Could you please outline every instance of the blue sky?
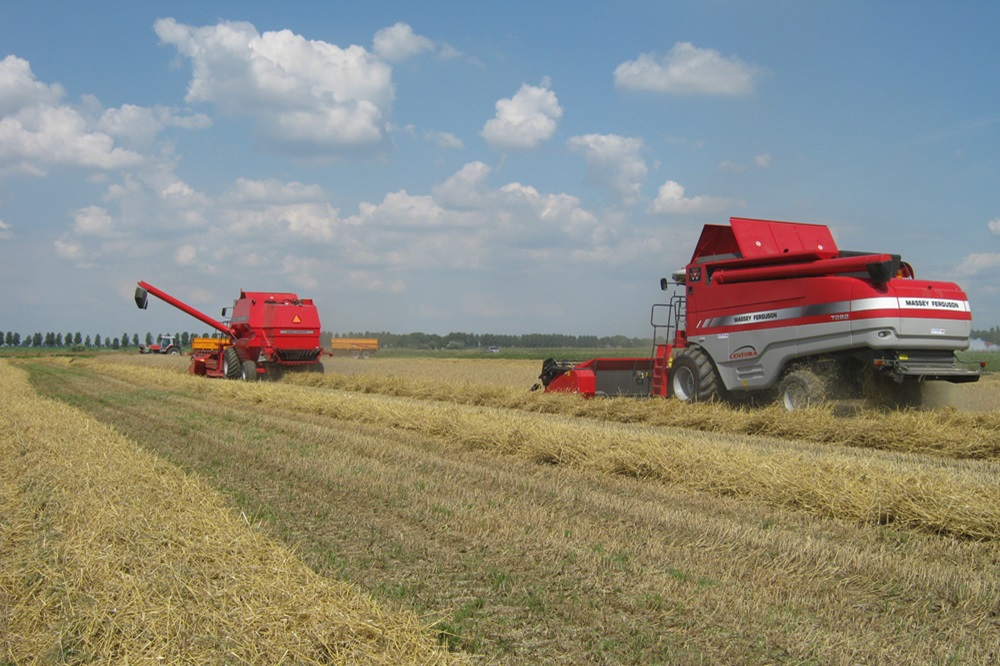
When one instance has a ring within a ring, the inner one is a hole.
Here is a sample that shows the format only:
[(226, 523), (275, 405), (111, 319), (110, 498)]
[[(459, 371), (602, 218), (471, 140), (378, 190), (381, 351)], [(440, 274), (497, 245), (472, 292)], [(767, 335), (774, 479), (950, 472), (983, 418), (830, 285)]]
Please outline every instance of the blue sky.
[(1000, 4), (992, 2), (565, 2), (240, 2), (10, 2), (0, 3), (0, 276), (6, 289), (0, 304), (0, 331), (102, 334), (202, 330), (203, 325), (157, 300), (141, 313), (131, 301), (136, 280), (146, 280), (214, 316), (243, 289), (289, 291), (317, 300), (325, 330), (649, 335), (649, 305), (663, 299), (657, 282), (687, 262), (702, 226), (740, 216), (828, 224), (842, 249), (901, 253), (921, 277), (957, 281), (969, 293), (977, 329), (1000, 324), (1000, 39)]

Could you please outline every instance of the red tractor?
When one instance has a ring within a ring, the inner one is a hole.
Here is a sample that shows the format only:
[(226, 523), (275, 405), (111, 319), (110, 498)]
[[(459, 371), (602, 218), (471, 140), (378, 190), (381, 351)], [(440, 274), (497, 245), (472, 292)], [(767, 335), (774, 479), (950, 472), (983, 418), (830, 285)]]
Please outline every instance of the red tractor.
[(174, 336), (166, 334), (162, 334), (157, 337), (157, 342), (148, 345), (142, 344), (139, 345), (139, 350), (141, 354), (158, 354), (181, 355), (181, 349)]
[(218, 321), (145, 282), (139, 281), (135, 294), (135, 302), (140, 309), (147, 309), (149, 293), (194, 317), (223, 334), (224, 338), (195, 338), (192, 342), (193, 351), (190, 372), (197, 375), (250, 380), (261, 378), (277, 379), (284, 371), (301, 371), (322, 372), (321, 356), (325, 353), (320, 344), (320, 319), (312, 299), (302, 299), (291, 293), (242, 291), (232, 307), (221, 310), (223, 318), (230, 311), (229, 325)]
[(954, 283), (915, 279), (913, 268), (897, 255), (839, 250), (827, 226), (731, 217), (729, 226), (706, 224), (688, 266), (661, 281), (661, 289), (674, 291), (668, 303), (654, 305), (651, 315), (654, 337), (653, 354), (648, 358), (599, 358), (580, 363), (545, 360), (540, 378), (546, 390), (595, 395), (652, 395), (690, 401), (725, 399), (738, 403), (776, 397), (790, 410), (813, 403), (880, 395), (892, 404), (915, 404), (924, 381), (970, 382), (978, 380), (982, 369), (963, 367), (954, 354), (969, 347), (972, 317), (966, 294)]

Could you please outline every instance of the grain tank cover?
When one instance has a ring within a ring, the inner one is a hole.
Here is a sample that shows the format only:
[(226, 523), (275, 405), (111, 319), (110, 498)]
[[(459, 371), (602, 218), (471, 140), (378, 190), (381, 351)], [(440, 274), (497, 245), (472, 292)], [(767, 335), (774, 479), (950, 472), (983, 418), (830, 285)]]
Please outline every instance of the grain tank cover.
[(714, 259), (734, 258), (749, 259), (824, 259), (838, 257), (839, 251), (828, 227), (823, 225), (775, 221), (730, 217), (730, 226), (706, 225), (696, 246), (691, 263), (698, 263)]

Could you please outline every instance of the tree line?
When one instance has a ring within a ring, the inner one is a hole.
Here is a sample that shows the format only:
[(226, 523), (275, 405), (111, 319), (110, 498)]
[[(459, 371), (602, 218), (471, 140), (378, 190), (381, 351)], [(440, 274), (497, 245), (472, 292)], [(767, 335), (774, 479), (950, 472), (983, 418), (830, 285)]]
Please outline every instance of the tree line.
[(972, 330), (971, 335), (972, 338), (977, 338), (995, 344), (1000, 344), (1000, 327), (996, 326), (990, 327), (992, 328), (981, 330)]
[[(497, 347), (532, 348), (633, 348), (653, 345), (651, 339), (629, 337), (620, 335), (600, 337), (587, 335), (543, 334), (538, 333), (515, 335), (454, 332), (443, 335), (418, 332), (402, 334), (387, 332), (366, 332), (333, 333), (324, 331), (321, 335), (321, 345), (328, 348), (332, 338), (377, 338), (381, 348), (427, 350), (450, 349), (455, 350)], [(119, 336), (85, 335), (80, 332), (37, 332), (23, 336), (15, 331), (0, 332), (0, 344), (9, 347), (91, 349), (120, 349), (137, 348), (141, 345), (139, 333), (124, 333)], [(219, 334), (180, 332), (173, 335), (182, 348), (187, 348), (194, 337), (218, 337)], [(142, 339), (147, 346), (158, 340), (148, 331)]]
[(445, 335), (431, 334), (419, 332), (400, 334), (383, 331), (379, 332), (364, 331), (338, 334), (334, 337), (377, 338), (381, 348), (391, 348), (425, 350), (440, 349), (470, 349), (496, 347), (531, 348), (631, 348), (652, 346), (652, 340), (648, 338), (638, 338), (619, 335), (602, 337), (589, 335), (543, 334), (538, 333), (511, 335), (505, 334), (481, 334), (461, 332), (452, 332)]
[[(129, 334), (124, 332), (121, 336), (84, 335), (80, 332), (69, 332), (65, 333), (51, 332), (44, 333), (38, 332), (22, 336), (19, 332), (4, 332), (0, 331), (0, 344), (9, 347), (50, 348), (67, 348), (79, 350), (94, 349), (112, 349), (137, 348), (141, 345), (138, 333)], [(175, 334), (175, 340), (179, 341), (182, 347), (187, 347), (193, 337), (210, 337), (208, 333), (200, 334), (184, 332)], [(150, 345), (157, 339), (148, 331), (143, 338), (146, 346)]]

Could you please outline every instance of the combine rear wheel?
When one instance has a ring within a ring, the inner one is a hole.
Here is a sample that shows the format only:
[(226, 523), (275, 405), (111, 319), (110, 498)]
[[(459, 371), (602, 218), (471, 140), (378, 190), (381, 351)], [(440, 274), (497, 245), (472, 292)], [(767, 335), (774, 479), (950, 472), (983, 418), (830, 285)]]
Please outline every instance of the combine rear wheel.
[(224, 376), (228, 379), (240, 379), (242, 376), (242, 366), (237, 352), (234, 347), (228, 347), (225, 351), (223, 357), (223, 370)]
[(798, 368), (787, 373), (778, 385), (779, 399), (784, 406), (786, 410), (790, 412), (810, 406), (815, 406), (827, 400), (827, 391), (825, 383), (821, 377), (811, 370), (806, 368)]
[(716, 375), (710, 358), (701, 349), (689, 348), (680, 352), (674, 357), (670, 370), (670, 386), (672, 395), (682, 401), (694, 401), (701, 402), (713, 400), (718, 397), (718, 388)]

